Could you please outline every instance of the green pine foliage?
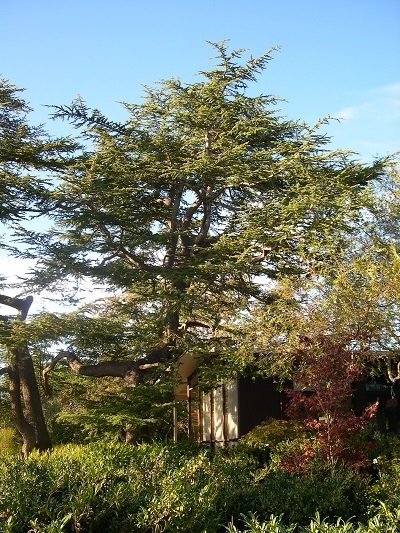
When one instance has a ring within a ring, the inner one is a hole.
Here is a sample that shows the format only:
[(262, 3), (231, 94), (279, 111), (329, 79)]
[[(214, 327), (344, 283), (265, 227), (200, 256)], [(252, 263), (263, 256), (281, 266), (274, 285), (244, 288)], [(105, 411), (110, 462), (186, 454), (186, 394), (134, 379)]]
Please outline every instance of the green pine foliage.
[(135, 388), (122, 386), (120, 382), (109, 378), (90, 380), (72, 374), (65, 369), (54, 381), (52, 397), (43, 399), (50, 432), (54, 442), (81, 442), (96, 441), (105, 437), (125, 441), (127, 431), (131, 442), (143, 442), (172, 440), (173, 430), (173, 407), (184, 415), (185, 406), (175, 402), (171, 383), (147, 384), (139, 385)]
[(29, 123), (28, 116), (31, 109), (20, 95), (22, 91), (4, 79), (0, 79), (0, 220), (4, 222), (21, 218), (29, 211), (38, 213), (48, 210), (51, 205), (46, 179), (44, 174), (46, 171), (57, 172), (63, 170), (78, 146), (72, 139), (55, 139), (50, 137), (41, 126), (33, 126)]
[[(42, 381), (47, 394), (53, 386), (53, 398), (45, 400), (48, 418), (60, 439), (98, 437), (124, 427), (135, 427), (139, 433), (147, 422), (159, 435), (169, 433), (173, 383), (181, 355), (190, 352), (205, 368), (201, 381), (207, 387), (244, 371), (290, 378), (298, 334), (317, 327), (337, 333), (326, 316), (333, 310), (319, 305), (321, 278), (328, 279), (332, 295), (341, 282), (333, 276), (339, 266), (350, 264), (352, 239), (360, 239), (360, 224), (377, 212), (374, 195), (388, 168), (388, 161), (380, 159), (369, 165), (361, 163), (347, 151), (331, 150), (325, 133), (326, 119), (312, 125), (279, 116), (276, 97), (257, 93), (253, 87), (273, 57), (273, 48), (259, 58), (247, 57), (245, 50), (229, 50), (226, 43), (211, 44), (217, 55), (213, 67), (189, 85), (173, 78), (147, 88), (140, 104), (125, 103), (126, 120), (117, 124), (79, 98), (68, 106), (53, 107), (53, 118), (71, 122), (78, 130), (79, 141), (50, 139), (42, 129), (29, 126), (25, 115), (29, 110), (16, 88), (4, 81), (1, 86), (1, 109), (0, 168), (5, 186), (0, 191), (4, 220), (12, 220), (33, 208), (52, 219), (52, 229), (41, 232), (19, 228), (16, 234), (22, 246), (13, 253), (36, 260), (36, 267), (24, 288), (59, 290), (61, 302), (79, 294), (82, 280), (105, 287), (112, 296), (67, 314), (43, 314), (22, 327), (39, 371), (49, 366), (59, 347), (69, 347), (59, 373), (46, 374)], [(77, 374), (102, 378), (97, 386), (66, 374), (67, 365)], [(389, 207), (377, 234), (388, 228)], [(110, 376), (122, 378), (122, 386), (105, 381)], [(51, 182), (36, 172), (44, 170), (53, 172)], [(356, 315), (343, 307), (344, 321)], [(160, 417), (160, 427), (155, 429), (155, 418)], [(126, 390), (140, 384), (136, 392)]]
[[(244, 51), (229, 51), (225, 43), (212, 45), (218, 55), (213, 69), (200, 73), (200, 80), (188, 85), (174, 78), (147, 88), (140, 104), (124, 104), (128, 118), (120, 124), (109, 120), (99, 111), (90, 109), (82, 99), (54, 109), (54, 118), (68, 120), (78, 128), (86, 145), (79, 159), (62, 174), (52, 193), (54, 229), (43, 235), (27, 232), (20, 237), (30, 246), (27, 255), (39, 258), (38, 268), (30, 283), (38, 288), (65, 288), (68, 280), (76, 282), (84, 278), (103, 284), (119, 295), (101, 308), (98, 304), (81, 315), (81, 323), (87, 319), (86, 342), (81, 328), (67, 338), (69, 346), (88, 363), (96, 364), (107, 359), (160, 362), (160, 376), (187, 350), (201, 360), (211, 354), (222, 363), (214, 368), (214, 382), (231, 369), (236, 371), (253, 361), (254, 340), (243, 327), (255, 303), (270, 304), (274, 299), (269, 281), (309, 275), (322, 263), (340, 255), (346, 233), (350, 232), (368, 198), (365, 186), (382, 175), (384, 162), (380, 160), (371, 165), (360, 164), (346, 152), (329, 150), (329, 137), (319, 131), (325, 120), (313, 126), (281, 117), (276, 110), (277, 98), (267, 95), (252, 95), (251, 86), (268, 66), (273, 50), (260, 57), (246, 59)], [(90, 332), (96, 319), (110, 325), (118, 317), (128, 343), (123, 342), (117, 357), (112, 329), (103, 328), (103, 332), (94, 338)]]

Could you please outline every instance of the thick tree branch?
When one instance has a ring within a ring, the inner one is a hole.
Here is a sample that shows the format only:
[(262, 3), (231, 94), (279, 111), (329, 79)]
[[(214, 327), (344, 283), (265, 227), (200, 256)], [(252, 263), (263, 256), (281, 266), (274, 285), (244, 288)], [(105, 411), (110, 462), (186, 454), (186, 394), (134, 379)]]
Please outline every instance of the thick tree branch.
[(44, 393), (48, 396), (51, 396), (51, 388), (49, 384), (49, 375), (61, 360), (66, 359), (68, 366), (75, 374), (90, 377), (118, 377), (123, 379), (127, 385), (133, 387), (142, 382), (145, 373), (149, 370), (159, 366), (162, 361), (166, 360), (171, 351), (167, 347), (152, 351), (145, 357), (137, 361), (115, 361), (111, 360), (92, 364), (84, 364), (74, 352), (68, 351), (60, 351), (42, 371)]
[(195, 239), (195, 243), (199, 246), (205, 243), (210, 228), (211, 222), (211, 202), (204, 202), (203, 207), (203, 217), (199, 233), (198, 234)]
[(387, 372), (389, 380), (393, 383), (400, 380), (400, 361), (397, 365), (397, 375), (395, 376), (393, 375), (392, 368), (392, 359), (389, 357), (387, 357)]
[(182, 220), (181, 229), (184, 232), (188, 230), (190, 226), (193, 216), (197, 211), (201, 205), (202, 205), (203, 201), (202, 195), (199, 195), (198, 199), (193, 202), (186, 210)]
[(170, 239), (169, 245), (164, 258), (163, 264), (170, 268), (174, 265), (176, 254), (177, 247), (178, 243), (178, 237), (177, 233), (178, 229), (178, 219), (179, 211), (182, 199), (183, 191), (183, 186), (181, 183), (177, 188), (170, 193), (170, 197), (166, 198), (164, 202), (167, 207), (171, 209), (171, 215), (168, 224), (170, 232)]
[(118, 238), (118, 242), (112, 234), (104, 224), (100, 226), (101, 231), (106, 238), (111, 249), (113, 249), (112, 253), (111, 253), (100, 262), (101, 266), (103, 266), (109, 261), (117, 257), (125, 259), (133, 266), (138, 269), (145, 271), (150, 272), (154, 270), (153, 266), (149, 265), (140, 257), (127, 250), (122, 244), (124, 232), (124, 228), (122, 229), (121, 234)]
[(14, 308), (18, 310), (18, 316), (21, 320), (25, 320), (27, 318), (29, 311), (33, 301), (33, 297), (29, 296), (24, 299), (10, 297), (5, 295), (0, 295), (0, 304), (2, 304)]
[(30, 452), (34, 449), (37, 443), (36, 440), (36, 434), (34, 426), (29, 422), (25, 416), (21, 398), (21, 386), (18, 371), (14, 367), (9, 367), (9, 390), (11, 402), (11, 407), (14, 417), (17, 430), (23, 437), (23, 443), (22, 450), (24, 455), (28, 456)]
[(148, 264), (141, 258), (135, 254), (130, 252), (120, 243), (116, 252), (116, 255), (121, 258), (125, 259), (133, 266), (138, 269), (148, 272), (154, 272), (154, 266)]
[[(181, 226), (182, 234), (181, 239), (184, 250), (184, 254), (189, 257), (190, 253), (189, 247), (194, 243), (198, 246), (202, 246), (205, 244), (211, 224), (212, 206), (212, 202), (218, 198), (225, 190), (225, 188), (221, 188), (213, 192), (212, 187), (208, 186), (202, 189), (198, 194), (198, 198), (187, 208), (183, 218)], [(199, 231), (193, 242), (186, 236), (192, 222), (193, 217), (200, 208), (201, 207), (204, 209)]]

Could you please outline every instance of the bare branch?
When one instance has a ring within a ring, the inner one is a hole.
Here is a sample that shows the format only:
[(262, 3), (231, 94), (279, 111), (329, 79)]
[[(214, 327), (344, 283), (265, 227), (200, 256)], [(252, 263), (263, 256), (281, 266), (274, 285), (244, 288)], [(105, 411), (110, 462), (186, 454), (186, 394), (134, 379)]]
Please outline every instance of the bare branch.
[(164, 258), (163, 264), (170, 268), (174, 265), (175, 260), (178, 241), (178, 237), (177, 233), (178, 227), (178, 216), (183, 194), (183, 185), (179, 184), (175, 190), (171, 190), (170, 196), (166, 199), (165, 205), (171, 210), (171, 215), (168, 224), (170, 232), (169, 245)]
[(187, 208), (183, 217), (182, 223), (182, 227), (181, 228), (183, 232), (188, 230), (190, 226), (193, 216), (202, 204), (203, 200), (203, 195), (199, 193), (197, 200), (196, 200)]
[(267, 257), (271, 251), (272, 250), (270, 247), (266, 247), (264, 248), (263, 248), (262, 252), (260, 255), (256, 256), (252, 259), (252, 263), (255, 264), (262, 263)]
[(185, 329), (199, 327), (208, 329), (212, 329), (212, 326), (201, 321), (197, 320), (188, 320), (190, 321), (186, 321), (183, 325), (184, 330)]
[(75, 374), (94, 377), (103, 377), (108, 376), (124, 378), (129, 374), (129, 382), (133, 385), (137, 384), (137, 375), (133, 384), (133, 377), (139, 370), (138, 363), (121, 361), (108, 361), (86, 365), (81, 362), (77, 355), (72, 352), (66, 351), (60, 351), (53, 359), (43, 370), (42, 374), (43, 378), (43, 387), (46, 395), (51, 397), (51, 391), (48, 380), (49, 378), (49, 374), (62, 359), (66, 359), (69, 367)]
[(113, 360), (90, 364), (84, 364), (74, 352), (68, 351), (60, 351), (42, 371), (44, 393), (48, 396), (51, 396), (51, 388), (49, 385), (49, 374), (57, 365), (61, 360), (66, 359), (68, 366), (75, 374), (90, 377), (118, 377), (123, 379), (127, 385), (133, 387), (142, 382), (145, 372), (159, 366), (162, 361), (167, 359), (170, 354), (170, 350), (165, 347), (153, 351), (138, 361), (117, 361)]
[(5, 295), (0, 295), (0, 304), (2, 304), (14, 308), (18, 310), (18, 316), (21, 320), (25, 320), (27, 318), (30, 307), (33, 301), (33, 297), (29, 296), (24, 299), (10, 297)]
[(119, 244), (118, 250), (115, 254), (119, 257), (125, 259), (133, 266), (138, 269), (148, 272), (154, 271), (154, 267), (152, 265), (148, 265), (144, 260), (135, 254), (130, 252), (121, 244)]
[(205, 201), (203, 205), (203, 216), (201, 225), (200, 230), (194, 242), (198, 245), (202, 245), (205, 241), (207, 237), (210, 228), (211, 222), (211, 203)]
[(167, 344), (163, 346), (155, 349), (150, 352), (144, 357), (140, 359), (137, 363), (140, 367), (147, 364), (149, 365), (155, 363), (159, 364), (166, 361), (171, 359), (171, 347)]
[(394, 382), (394, 377), (392, 371), (392, 359), (389, 357), (387, 357), (386, 360), (387, 371), (388, 377), (391, 382)]
[(387, 372), (389, 380), (393, 383), (400, 380), (400, 361), (397, 365), (397, 375), (395, 376), (393, 375), (392, 368), (392, 359), (391, 357), (387, 357), (386, 359), (387, 365)]

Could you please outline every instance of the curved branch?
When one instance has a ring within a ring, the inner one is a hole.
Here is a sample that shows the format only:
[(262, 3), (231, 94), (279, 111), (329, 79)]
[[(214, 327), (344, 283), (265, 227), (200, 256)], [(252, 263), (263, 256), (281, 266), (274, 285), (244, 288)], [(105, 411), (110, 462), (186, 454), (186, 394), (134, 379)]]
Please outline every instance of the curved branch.
[(185, 330), (191, 328), (196, 328), (198, 327), (208, 329), (212, 329), (212, 325), (209, 324), (202, 321), (196, 320), (188, 320), (180, 327)]
[(392, 359), (391, 357), (387, 357), (387, 372), (389, 380), (393, 383), (400, 380), (400, 361), (397, 365), (397, 376), (394, 376), (392, 370)]
[(153, 272), (155, 269), (155, 267), (146, 263), (142, 258), (134, 254), (129, 251), (120, 243), (118, 249), (115, 253), (119, 257), (126, 260), (132, 266), (140, 270), (147, 272)]
[(163, 360), (165, 360), (170, 353), (170, 349), (162, 348), (149, 353), (146, 357), (136, 361), (116, 361), (112, 360), (91, 364), (84, 364), (74, 352), (68, 351), (60, 351), (42, 371), (43, 382), (43, 386), (46, 396), (51, 396), (51, 388), (49, 385), (49, 375), (61, 360), (66, 359), (68, 366), (75, 374), (90, 377), (118, 377), (124, 379), (126, 385), (133, 387), (142, 382), (145, 372), (153, 368), (158, 367)]
[(270, 253), (272, 249), (273, 248), (268, 247), (264, 247), (260, 255), (256, 256), (252, 258), (252, 262), (253, 264), (257, 264), (261, 263), (265, 261), (267, 257)]
[[(97, 225), (100, 231), (107, 240), (110, 247), (114, 250), (109, 257), (110, 260), (114, 257), (119, 257), (128, 261), (129, 264), (135, 268), (143, 271), (150, 272), (154, 271), (154, 266), (147, 264), (144, 259), (128, 250), (122, 243), (122, 236), (125, 230), (122, 230), (118, 243), (115, 239), (115, 237), (105, 223), (98, 222)], [(95, 217), (99, 218), (99, 212), (95, 205), (90, 201), (85, 201), (84, 204), (94, 213)], [(102, 262), (103, 265), (106, 260), (106, 257)]]
[(33, 296), (28, 296), (24, 299), (16, 298), (0, 294), (0, 304), (8, 306), (14, 308), (18, 310), (18, 316), (21, 320), (25, 320), (27, 318), (29, 310), (32, 304), (33, 300)]
[(197, 211), (201, 205), (202, 205), (203, 201), (202, 197), (199, 196), (197, 200), (193, 201), (191, 205), (187, 208), (184, 214), (183, 219), (181, 223), (181, 231), (184, 232), (188, 230), (192, 221), (193, 216)]

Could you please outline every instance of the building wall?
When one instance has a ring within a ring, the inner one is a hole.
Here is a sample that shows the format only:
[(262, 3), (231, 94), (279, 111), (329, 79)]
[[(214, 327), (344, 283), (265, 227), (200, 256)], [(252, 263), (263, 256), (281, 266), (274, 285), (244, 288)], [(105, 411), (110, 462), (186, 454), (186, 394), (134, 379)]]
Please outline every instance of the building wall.
[(226, 400), (225, 421), (225, 430), (227, 440), (236, 440), (239, 436), (239, 420), (238, 397), (238, 384), (239, 380), (237, 379), (232, 381), (225, 385)]
[(218, 445), (227, 442), (235, 441), (270, 416), (278, 419), (283, 417), (283, 402), (284, 395), (278, 391), (273, 379), (263, 379), (239, 378), (205, 393), (199, 392), (197, 376), (193, 375), (189, 380), (189, 402), (190, 434), (198, 440), (204, 442), (213, 442)]
[[(285, 393), (279, 391), (276, 384), (272, 378), (259, 378), (255, 379), (241, 377), (206, 393), (199, 392), (197, 373), (189, 377), (189, 433), (200, 442), (211, 442), (217, 445), (235, 441), (268, 418), (284, 419), (287, 397)], [(384, 407), (386, 396), (382, 393), (377, 392), (378, 383), (368, 384), (360, 382), (355, 384), (351, 401), (353, 410), (356, 415), (360, 415), (363, 411), (367, 404), (380, 400), (377, 418), (379, 428), (385, 433), (387, 422), (385, 418)], [(387, 384), (381, 386), (388, 388)]]
[(282, 419), (284, 415), (284, 393), (279, 392), (272, 378), (260, 378), (254, 379), (241, 377), (238, 381), (238, 398), (239, 420), (239, 436), (242, 436), (259, 424), (268, 418)]
[(239, 437), (238, 424), (238, 393), (237, 380), (233, 380), (223, 386), (218, 387), (207, 393), (202, 394), (200, 414), (202, 421), (202, 431), (201, 440), (205, 442), (211, 441), (217, 443), (223, 443), (227, 441), (235, 440)]

